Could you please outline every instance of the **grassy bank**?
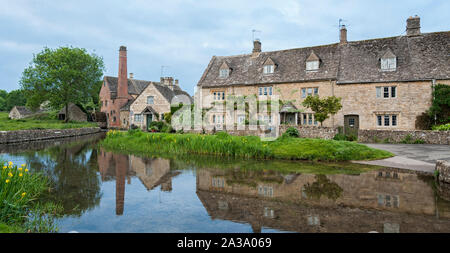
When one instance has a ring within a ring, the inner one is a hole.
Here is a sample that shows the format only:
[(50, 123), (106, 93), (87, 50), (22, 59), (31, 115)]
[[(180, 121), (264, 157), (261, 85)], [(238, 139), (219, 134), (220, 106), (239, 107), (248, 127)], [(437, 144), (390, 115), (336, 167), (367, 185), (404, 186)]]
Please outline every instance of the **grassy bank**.
[(6, 163), (0, 162), (1, 167), (0, 180), (0, 232), (56, 232), (57, 230), (53, 220), (60, 211), (61, 207), (51, 202), (46, 201), (42, 201), (42, 196), (49, 191), (49, 181), (42, 174), (36, 173), (31, 173), (25, 164), (19, 166), (15, 165), (11, 162)]
[(290, 138), (279, 138), (274, 141), (261, 141), (259, 137), (253, 136), (231, 136), (222, 132), (215, 135), (179, 134), (151, 133), (145, 133), (138, 131), (121, 132), (117, 131), (109, 131), (105, 140), (101, 143), (105, 147), (114, 150), (132, 152), (144, 154), (203, 154), (219, 156), (230, 156), (235, 157), (269, 159), (274, 158), (278, 159), (301, 160), (328, 161), (365, 160), (381, 159), (393, 156), (392, 154), (386, 151), (374, 149), (354, 142), (316, 139)]
[(97, 124), (94, 122), (74, 122), (64, 123), (63, 121), (55, 119), (52, 115), (48, 114), (22, 119), (14, 120), (8, 118), (8, 112), (0, 112), (0, 131), (24, 130), (35, 129), (63, 129), (76, 128), (93, 127), (97, 127)]

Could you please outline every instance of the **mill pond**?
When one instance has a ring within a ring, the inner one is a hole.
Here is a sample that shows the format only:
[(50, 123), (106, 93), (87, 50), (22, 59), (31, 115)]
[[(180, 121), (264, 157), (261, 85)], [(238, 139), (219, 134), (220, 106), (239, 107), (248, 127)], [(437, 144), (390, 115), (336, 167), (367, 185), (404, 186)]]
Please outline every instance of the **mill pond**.
[[(104, 133), (82, 137), (0, 146), (1, 157), (16, 164), (26, 163), (34, 171), (41, 171), (50, 178), (53, 187), (49, 197), (64, 205), (64, 216), (56, 221), (60, 232), (290, 232), (419, 232), (450, 232), (450, 201), (446, 200), (432, 176), (424, 175), (402, 170), (345, 163), (315, 163), (307, 162), (222, 159), (206, 156), (148, 157), (110, 152), (97, 145), (104, 137)], [(283, 172), (281, 168), (294, 168), (297, 172)]]

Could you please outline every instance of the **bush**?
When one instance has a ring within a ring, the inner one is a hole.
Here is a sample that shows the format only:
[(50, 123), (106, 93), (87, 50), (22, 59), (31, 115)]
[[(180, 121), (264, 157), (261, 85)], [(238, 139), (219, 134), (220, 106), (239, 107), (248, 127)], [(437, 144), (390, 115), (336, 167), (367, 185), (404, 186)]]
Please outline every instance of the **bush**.
[(336, 134), (333, 138), (334, 140), (341, 141), (346, 141), (347, 139), (345, 135), (340, 133)]
[(161, 132), (162, 129), (165, 124), (164, 122), (160, 121), (152, 121), (149, 126), (151, 128), (149, 129), (155, 130), (159, 132)]
[(299, 130), (293, 127), (289, 127), (286, 131), (287, 132), (283, 133), (282, 137), (298, 137), (300, 136), (298, 131)]
[(443, 131), (450, 131), (450, 123), (447, 124), (434, 126), (433, 126), (432, 130)]

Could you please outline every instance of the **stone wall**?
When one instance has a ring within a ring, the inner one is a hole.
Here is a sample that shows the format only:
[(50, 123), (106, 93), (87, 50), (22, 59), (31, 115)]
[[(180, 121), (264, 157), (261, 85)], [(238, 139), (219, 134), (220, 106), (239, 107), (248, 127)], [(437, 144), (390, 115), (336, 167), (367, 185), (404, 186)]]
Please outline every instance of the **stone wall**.
[(410, 140), (414, 142), (414, 141), (418, 140), (426, 144), (441, 144), (450, 145), (450, 131), (442, 131), (420, 130), (364, 130), (360, 129), (358, 132), (358, 142), (369, 143), (383, 142), (396, 143), (400, 143), (407, 138), (408, 134), (410, 136)]
[(100, 128), (79, 128), (77, 129), (65, 129), (57, 130), (53, 129), (39, 130), (30, 130), (8, 131), (0, 131), (0, 144), (16, 143), (23, 142), (43, 140), (60, 138), (67, 137), (80, 136), (89, 134), (98, 133), (102, 131)]
[(439, 178), (438, 178), (440, 182), (449, 183), (450, 183), (450, 162), (448, 162), (443, 160), (439, 160), (436, 162), (436, 166), (435, 171), (436, 169), (439, 173)]
[(289, 127), (293, 127), (297, 129), (299, 132), (301, 138), (314, 138), (329, 139), (333, 139), (333, 138), (338, 132), (338, 128), (328, 127), (303, 126), (295, 125), (280, 125), (279, 130), (281, 136)]

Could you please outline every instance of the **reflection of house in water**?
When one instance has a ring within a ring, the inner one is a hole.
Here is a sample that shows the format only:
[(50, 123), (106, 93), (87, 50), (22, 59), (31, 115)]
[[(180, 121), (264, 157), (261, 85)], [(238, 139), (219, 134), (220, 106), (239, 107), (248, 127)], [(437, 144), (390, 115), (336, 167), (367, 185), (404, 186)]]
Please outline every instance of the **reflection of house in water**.
[[(314, 175), (310, 174), (282, 175), (266, 175), (260, 171), (259, 180), (249, 181), (232, 173), (221, 170), (205, 170), (197, 170), (197, 194), (211, 217), (215, 219), (222, 219), (250, 223), (255, 232), (259, 232), (263, 226), (283, 230), (303, 232), (367, 232), (371, 231), (386, 232), (450, 232), (450, 226), (449, 213), (436, 210), (435, 196), (432, 188), (415, 174), (391, 170), (374, 171), (357, 175)], [(437, 212), (444, 219), (440, 219), (436, 217)]]
[(170, 170), (170, 161), (166, 159), (156, 158), (156, 159), (136, 157), (138, 156), (119, 154), (110, 152), (100, 149), (98, 157), (98, 163), (102, 181), (116, 180), (116, 215), (123, 215), (125, 190), (125, 180), (130, 184), (131, 182), (131, 177), (137, 176), (147, 189), (147, 190), (151, 190), (160, 185), (163, 191), (172, 191), (172, 178), (180, 173), (176, 172)]

